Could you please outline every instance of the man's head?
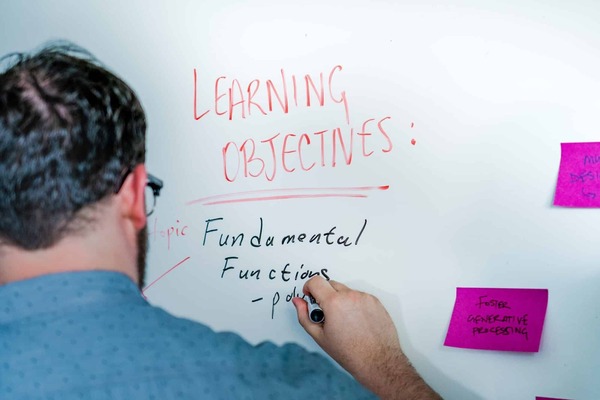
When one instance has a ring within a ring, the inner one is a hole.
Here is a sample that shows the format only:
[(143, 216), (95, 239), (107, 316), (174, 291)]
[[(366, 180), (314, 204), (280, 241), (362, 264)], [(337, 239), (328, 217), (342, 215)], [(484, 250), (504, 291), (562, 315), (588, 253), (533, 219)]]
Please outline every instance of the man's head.
[(124, 82), (95, 63), (90, 54), (70, 46), (52, 46), (31, 55), (12, 55), (7, 61), (14, 60), (12, 66), (0, 76), (0, 240), (30, 250), (51, 246), (78, 223), (74, 220), (78, 212), (112, 194), (127, 172), (136, 165), (144, 162), (145, 150), (145, 117), (141, 106), (134, 93)]
[(48, 249), (66, 237), (87, 229), (95, 223), (92, 213), (86, 212), (114, 196), (130, 173), (138, 166), (144, 163), (146, 122), (143, 110), (133, 91), (120, 79), (105, 69), (87, 51), (70, 44), (49, 45), (34, 54), (12, 54), (3, 59), (4, 68), (0, 72), (0, 246), (10, 246), (28, 251)]

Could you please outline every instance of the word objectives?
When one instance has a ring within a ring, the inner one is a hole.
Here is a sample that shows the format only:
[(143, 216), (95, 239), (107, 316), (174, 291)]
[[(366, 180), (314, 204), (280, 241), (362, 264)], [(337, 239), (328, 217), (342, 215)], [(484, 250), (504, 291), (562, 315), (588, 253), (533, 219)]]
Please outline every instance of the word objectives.
[(193, 94), (194, 120), (199, 121), (209, 114), (229, 120), (266, 116), (274, 112), (288, 114), (294, 108), (313, 108), (339, 105), (343, 110), (344, 122), (335, 126), (321, 126), (309, 131), (287, 128), (282, 131), (263, 134), (261, 138), (248, 137), (244, 140), (227, 142), (222, 146), (223, 176), (229, 183), (241, 178), (257, 178), (273, 181), (279, 172), (288, 173), (307, 172), (317, 168), (334, 168), (342, 164), (351, 165), (356, 156), (368, 158), (376, 154), (385, 154), (392, 151), (393, 143), (386, 124), (392, 118), (386, 115), (365, 119), (354, 127), (350, 122), (349, 99), (345, 90), (335, 90), (335, 82), (343, 67), (337, 64), (326, 75), (321, 71), (318, 76), (306, 74), (302, 77), (287, 74), (282, 68), (280, 79), (252, 80), (248, 84), (220, 75), (214, 82), (213, 107), (202, 112), (198, 112), (198, 70), (193, 70), (194, 89)]
[[(288, 233), (280, 237), (264, 234), (264, 218), (259, 218), (258, 230), (253, 236), (245, 233), (223, 233), (224, 218), (212, 218), (205, 221), (204, 237), (202, 242), (203, 246), (211, 245), (229, 249), (238, 249), (242, 247), (255, 248), (281, 246), (327, 246), (339, 248), (349, 248), (353, 246), (357, 246), (367, 226), (368, 220), (364, 219), (360, 227), (351, 235), (346, 235), (339, 232), (337, 226), (321, 231)], [(249, 283), (264, 280), (281, 284), (294, 285), (293, 289), (286, 289), (286, 293), (281, 294), (277, 291), (269, 297), (271, 301), (270, 307), (271, 319), (275, 317), (275, 309), (282, 299), (289, 303), (296, 296), (303, 297), (302, 288), (304, 282), (314, 276), (319, 275), (329, 280), (330, 276), (329, 268), (322, 265), (312, 266), (302, 262), (286, 262), (271, 266), (268, 261), (262, 266), (247, 266), (237, 253), (236, 255), (226, 255), (220, 267), (220, 278), (226, 280), (242, 280)], [(252, 303), (261, 303), (265, 297), (257, 297), (251, 300)]]

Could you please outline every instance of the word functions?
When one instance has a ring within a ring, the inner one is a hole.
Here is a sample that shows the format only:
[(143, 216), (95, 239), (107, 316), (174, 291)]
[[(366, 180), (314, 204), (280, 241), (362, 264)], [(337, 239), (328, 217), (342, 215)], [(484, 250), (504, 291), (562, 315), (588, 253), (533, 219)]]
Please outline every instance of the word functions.
[(222, 217), (206, 219), (202, 242), (202, 246), (209, 246), (215, 249), (221, 249), (220, 253), (224, 255), (222, 263), (215, 267), (215, 271), (223, 281), (240, 280), (245, 282), (250, 286), (265, 287), (260, 283), (266, 281), (275, 283), (284, 288), (270, 293), (262, 293), (255, 296), (250, 295), (249, 302), (259, 305), (263, 304), (271, 319), (275, 318), (277, 307), (284, 303), (288, 303), (296, 296), (304, 298), (302, 290), (305, 281), (316, 275), (322, 276), (326, 279), (330, 278), (330, 267), (317, 262), (286, 261), (275, 263), (266, 258), (263, 265), (257, 265), (244, 261), (242, 254), (251, 251), (274, 247), (285, 249), (292, 247), (302, 247), (309, 251), (315, 248), (325, 247), (335, 249), (336, 252), (358, 246), (368, 224), (367, 219), (354, 223), (355, 227), (352, 231), (346, 232), (334, 225), (325, 228), (308, 231), (290, 231), (282, 235), (274, 235), (270, 233), (268, 223), (261, 217), (257, 218), (256, 229), (252, 232), (226, 232), (227, 221)]
[(589, 143), (561, 143), (561, 159), (554, 201), (554, 205), (568, 207), (595, 208), (600, 207), (600, 142), (593, 142)]
[(221, 146), (223, 178), (230, 183), (240, 179), (258, 179), (269, 182), (274, 181), (279, 174), (305, 173), (323, 168), (335, 168), (341, 165), (351, 165), (356, 157), (366, 158), (391, 152), (393, 148), (392, 136), (389, 131), (390, 115), (379, 115), (366, 118), (356, 123), (351, 121), (348, 91), (339, 89), (338, 77), (343, 71), (342, 66), (336, 65), (328, 71), (300, 76), (287, 73), (283, 68), (277, 78), (264, 80), (256, 79), (245, 82), (220, 75), (214, 82), (214, 92), (209, 96), (212, 107), (199, 112), (198, 71), (194, 68), (194, 120), (201, 122), (210, 115), (231, 121), (255, 118), (268, 118), (272, 113), (289, 114), (296, 108), (313, 109), (327, 107), (340, 109), (334, 116), (334, 122), (316, 126), (312, 129), (298, 129), (291, 118), (289, 125), (278, 127), (266, 132), (236, 132), (241, 139), (227, 142)]
[(539, 348), (548, 299), (548, 289), (511, 289), (489, 288), (462, 288), (457, 288), (456, 300), (445, 342), (446, 346), (475, 349), (526, 352), (538, 352)]

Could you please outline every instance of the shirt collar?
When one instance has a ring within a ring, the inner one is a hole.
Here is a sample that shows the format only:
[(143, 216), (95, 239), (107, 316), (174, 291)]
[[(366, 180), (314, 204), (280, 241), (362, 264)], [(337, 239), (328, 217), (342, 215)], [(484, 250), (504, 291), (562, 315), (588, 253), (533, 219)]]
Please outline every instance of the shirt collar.
[(70, 309), (82, 309), (98, 304), (104, 305), (145, 303), (138, 288), (128, 276), (119, 272), (107, 271), (85, 271), (83, 272), (69, 272), (45, 275), (30, 279), (12, 282), (4, 285), (0, 285), (0, 324), (5, 324), (9, 322), (48, 313), (61, 312)]

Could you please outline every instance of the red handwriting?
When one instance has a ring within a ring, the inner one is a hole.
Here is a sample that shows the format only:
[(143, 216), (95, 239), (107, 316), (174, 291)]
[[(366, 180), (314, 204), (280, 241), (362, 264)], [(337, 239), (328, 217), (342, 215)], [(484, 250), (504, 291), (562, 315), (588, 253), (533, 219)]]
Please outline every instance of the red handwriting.
[(148, 231), (149, 240), (155, 241), (161, 238), (166, 240), (167, 244), (167, 250), (170, 250), (171, 246), (171, 241), (172, 239), (185, 237), (189, 226), (182, 224), (177, 219), (175, 224), (167, 227), (166, 229), (160, 229), (157, 227), (158, 223), (158, 218), (154, 218), (152, 229)]
[(323, 72), (319, 73), (317, 78), (307, 74), (300, 78), (293, 74), (287, 75), (284, 69), (280, 69), (281, 79), (276, 83), (271, 79), (262, 82), (258, 79), (254, 79), (247, 84), (242, 85), (238, 79), (229, 79), (225, 76), (219, 76), (214, 83), (214, 101), (212, 109), (208, 109), (199, 114), (198, 109), (197, 78), (197, 70), (194, 68), (194, 90), (193, 94), (194, 114), (194, 119), (199, 120), (212, 111), (219, 116), (226, 116), (229, 120), (233, 120), (234, 116), (242, 118), (256, 114), (266, 115), (278, 109), (287, 114), (290, 109), (291, 101), (297, 107), (303, 104), (307, 107), (323, 106), (329, 101), (343, 105), (346, 119), (346, 123), (350, 123), (348, 101), (345, 91), (335, 91), (333, 80), (338, 71), (342, 71), (342, 66), (336, 65), (329, 72), (326, 80)]
[(341, 89), (337, 79), (344, 68), (340, 65), (336, 65), (328, 71), (298, 76), (281, 69), (276, 79), (255, 79), (245, 82), (223, 75), (214, 79), (211, 108), (199, 106), (198, 83), (198, 69), (193, 69), (193, 113), (195, 121), (200, 121), (208, 115), (225, 118), (230, 121), (264, 116), (277, 112), (287, 114), (295, 107), (311, 108), (340, 105), (343, 110), (345, 123), (299, 130), (293, 129), (263, 133), (261, 138), (251, 137), (251, 133), (243, 135), (242, 139), (226, 142), (222, 147), (223, 176), (227, 182), (250, 178), (273, 181), (281, 174), (314, 172), (322, 168), (335, 168), (339, 166), (349, 166), (358, 158), (366, 158), (391, 152), (393, 145), (388, 124), (391, 116), (379, 116), (364, 119), (358, 124), (351, 124), (347, 91)]
[[(388, 116), (376, 121), (372, 118), (363, 121), (361, 130), (356, 131), (352, 128), (343, 129), (339, 127), (329, 130), (316, 131), (311, 134), (303, 133), (289, 133), (283, 136), (279, 133), (267, 139), (256, 142), (253, 138), (247, 139), (240, 144), (233, 142), (226, 143), (222, 150), (224, 174), (225, 179), (230, 182), (234, 182), (240, 175), (246, 178), (257, 178), (262, 177), (269, 181), (273, 181), (279, 169), (289, 173), (299, 170), (307, 172), (316, 167), (336, 167), (339, 163), (352, 164), (354, 152), (354, 140), (357, 136), (360, 141), (361, 155), (366, 158), (374, 154), (373, 143), (377, 149), (384, 153), (390, 152), (393, 147), (391, 139), (384, 127), (384, 122), (392, 118)], [(315, 146), (320, 156), (315, 159), (307, 160), (304, 152)], [(375, 140), (375, 136), (379, 136), (379, 140)]]

